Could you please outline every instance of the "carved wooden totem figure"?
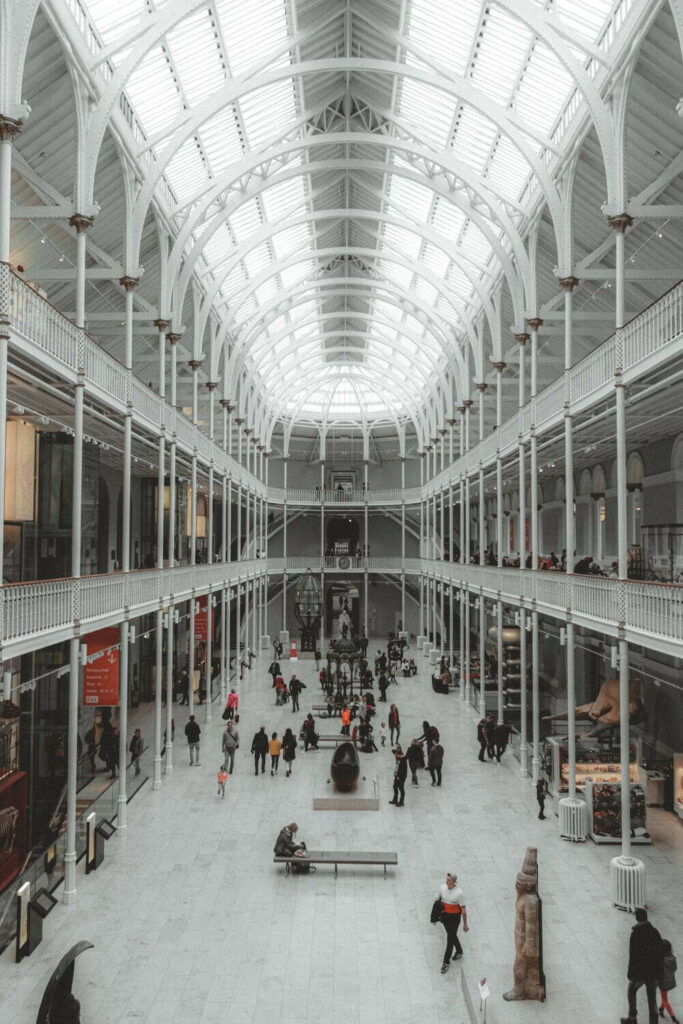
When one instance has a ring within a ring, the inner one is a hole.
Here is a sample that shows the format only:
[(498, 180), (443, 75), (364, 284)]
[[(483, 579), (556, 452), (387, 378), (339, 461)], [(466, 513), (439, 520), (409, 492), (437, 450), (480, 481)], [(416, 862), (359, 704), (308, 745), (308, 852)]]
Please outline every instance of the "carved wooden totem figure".
[(517, 876), (516, 884), (517, 898), (516, 902), (514, 987), (502, 997), (506, 1000), (545, 1000), (545, 981), (541, 966), (541, 931), (540, 902), (538, 894), (537, 848), (527, 848), (522, 870)]

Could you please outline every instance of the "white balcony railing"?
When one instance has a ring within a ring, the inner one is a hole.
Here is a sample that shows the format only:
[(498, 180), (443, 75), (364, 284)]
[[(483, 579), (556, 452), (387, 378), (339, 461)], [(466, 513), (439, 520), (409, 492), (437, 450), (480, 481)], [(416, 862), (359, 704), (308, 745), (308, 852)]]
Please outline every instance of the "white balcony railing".
[(130, 399), (136, 423), (157, 434), (164, 425), (170, 435), (174, 430), (177, 443), (190, 454), (196, 447), (198, 458), (207, 466), (213, 461), (219, 472), (230, 472), (233, 481), (265, 497), (266, 489), (257, 478), (227, 454), (201, 430), (119, 362), (86, 333), (81, 331), (33, 288), (15, 274), (8, 272), (7, 264), (0, 266), (3, 291), (6, 287), (10, 294), (1, 300), (8, 305), (10, 325), (26, 341), (51, 357), (53, 368), (63, 371), (65, 379), (74, 380), (80, 368), (84, 370), (86, 386), (105, 404), (121, 414)]

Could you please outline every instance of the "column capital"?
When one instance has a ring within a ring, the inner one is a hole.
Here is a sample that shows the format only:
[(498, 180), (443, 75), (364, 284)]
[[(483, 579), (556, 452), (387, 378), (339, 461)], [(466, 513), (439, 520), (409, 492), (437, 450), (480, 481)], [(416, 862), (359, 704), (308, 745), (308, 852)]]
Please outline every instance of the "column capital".
[(476, 387), (479, 392), (483, 394), (487, 391), (488, 386), (486, 382), (479, 382), (481, 383), (476, 383)]
[(244, 428), (244, 434), (248, 437), (252, 432), (252, 428), (248, 426)]
[(493, 367), (498, 373), (502, 373), (507, 366), (506, 362), (491, 362)]
[[(257, 449), (260, 453), (264, 453), (265, 451), (265, 445), (259, 443), (258, 445), (257, 443)], [(268, 453), (265, 453), (265, 457), (267, 457)]]
[(439, 433), (442, 437), (446, 435), (448, 431), (447, 430), (445, 427), (441, 427), (443, 428), (439, 428)]
[(153, 325), (156, 327), (159, 332), (165, 334), (168, 332), (170, 326), (170, 321), (160, 318), (153, 321)]
[(224, 398), (220, 400), (220, 404), (224, 407), (229, 415), (235, 410), (235, 406), (227, 399)]
[[(139, 279), (133, 277), (125, 274), (119, 281), (120, 286), (127, 292), (135, 291), (139, 283)], [(92, 219), (89, 223), (92, 224)]]
[(539, 317), (535, 317), (531, 318), (528, 318), (527, 321), (528, 326), (534, 331), (538, 331), (539, 327), (543, 326), (544, 321)]
[(75, 228), (78, 234), (85, 233), (89, 227), (91, 227), (94, 222), (94, 217), (76, 213), (69, 218), (68, 224)]
[(514, 335), (515, 340), (519, 345), (524, 346), (531, 336), (526, 332), (519, 332)]
[(289, 459), (289, 456), (285, 454), (283, 454), (282, 457), (282, 461), (286, 463)]
[(240, 426), (245, 422), (244, 418), (238, 417), (237, 417), (235, 421), (235, 423), (239, 426)]
[(433, 437), (435, 438), (431, 438), (431, 439), (433, 446), (436, 446), (439, 442), (439, 438), (437, 437)]
[(451, 428), (454, 427), (457, 421), (453, 418), (449, 418), (447, 421), (448, 424)]
[(614, 216), (608, 216), (607, 219), (609, 226), (619, 234), (624, 234), (629, 227), (633, 224), (633, 217), (625, 212)]
[(463, 403), (462, 410), (466, 411), (473, 406), (473, 401), (470, 399), (466, 399)]
[(210, 381), (206, 383), (206, 388), (211, 392), (215, 391), (217, 387), (217, 382)]
[(0, 114), (0, 141), (4, 142), (7, 141), (12, 142), (15, 136), (21, 133), (23, 123), (22, 119), (16, 119)]
[(572, 275), (567, 276), (559, 279), (559, 283), (563, 290), (567, 292), (571, 292), (579, 285), (580, 281), (578, 278)]
[(429, 452), (432, 450), (432, 446), (431, 444), (429, 445), (425, 445), (424, 452)]
[(193, 359), (193, 360), (188, 361), (188, 365), (192, 370), (194, 372), (198, 371), (202, 364), (202, 360)]

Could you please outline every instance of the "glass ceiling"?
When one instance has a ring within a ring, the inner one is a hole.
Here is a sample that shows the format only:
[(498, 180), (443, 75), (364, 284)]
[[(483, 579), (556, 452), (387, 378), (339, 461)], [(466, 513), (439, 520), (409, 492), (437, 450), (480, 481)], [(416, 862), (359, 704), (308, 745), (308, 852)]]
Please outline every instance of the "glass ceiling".
[[(236, 373), (245, 373), (277, 417), (315, 423), (399, 421), (419, 417), (454, 364), (455, 346), (465, 347), (483, 310), (478, 288), (490, 293), (501, 269), (494, 247), (511, 248), (499, 210), (521, 231), (536, 195), (536, 181), (521, 148), (528, 147), (552, 170), (568, 125), (581, 104), (573, 79), (558, 55), (525, 23), (525, 14), (546, 16), (561, 27), (568, 53), (595, 77), (600, 67), (582, 48), (593, 43), (607, 50), (632, 0), (405, 0), (348, 0), (331, 6), (319, 0), (187, 0), (175, 24), (152, 45), (127, 82), (126, 93), (157, 166), (164, 166), (157, 196), (179, 231), (188, 226), (186, 256), (222, 323)], [(86, 0), (86, 6), (109, 58), (108, 74), (123, 62), (145, 26), (173, 8), (173, 0)], [(475, 104), (460, 97), (459, 77), (482, 99)], [(495, 124), (495, 117), (509, 115), (519, 127), (513, 134)], [(299, 62), (312, 62), (304, 74), (295, 72)]]

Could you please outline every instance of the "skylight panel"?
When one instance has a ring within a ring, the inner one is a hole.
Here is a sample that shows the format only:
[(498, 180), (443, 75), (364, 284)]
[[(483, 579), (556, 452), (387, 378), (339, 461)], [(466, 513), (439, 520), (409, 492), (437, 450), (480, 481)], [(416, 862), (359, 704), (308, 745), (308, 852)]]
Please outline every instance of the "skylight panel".
[(232, 269), (230, 273), (224, 281), (223, 285), (223, 289), (226, 295), (234, 295), (246, 286), (247, 278), (244, 269), (240, 263)]
[(221, 225), (213, 234), (204, 247), (203, 251), (207, 260), (210, 265), (215, 265), (226, 259), (234, 247), (229, 231), (225, 225)]
[(432, 143), (437, 150), (444, 149), (449, 138), (455, 106), (455, 98), (443, 91), (417, 81), (405, 79), (401, 88), (399, 114), (402, 120), (412, 127), (416, 135)]
[(256, 90), (241, 97), (240, 107), (249, 145), (252, 150), (259, 150), (265, 141), (270, 141), (274, 136), (282, 136), (296, 120), (296, 111), (293, 81), (289, 79)]
[(391, 224), (385, 224), (383, 235), (386, 244), (396, 252), (413, 259), (417, 258), (421, 244), (420, 237), (407, 229)]
[(261, 64), (279, 48), (286, 44), (288, 37), (288, 29), (285, 4), (280, 0), (214, 0), (227, 50), (230, 69), (234, 77), (240, 75), (257, 64)]
[(465, 213), (453, 203), (442, 197), (437, 197), (432, 217), (432, 224), (439, 232), (444, 234), (452, 240), (455, 240), (458, 236), (466, 219)]
[(614, 6), (614, 0), (555, 0), (554, 9), (558, 17), (565, 21), (572, 29), (576, 29), (587, 38), (593, 41), (597, 40)]
[(464, 253), (479, 267), (484, 267), (488, 262), (492, 254), (492, 250), (490, 244), (477, 226), (470, 220), (463, 233), (461, 247)]
[(183, 108), (179, 92), (167, 59), (161, 47), (157, 47), (148, 54), (129, 78), (126, 88), (127, 94), (146, 133), (152, 135), (169, 126), (182, 112)]
[(166, 41), (168, 50), (177, 72), (180, 84), (188, 103), (193, 106), (199, 103), (219, 88), (225, 80), (226, 72), (219, 48), (219, 42), (214, 23), (208, 9), (203, 8), (186, 18), (169, 33)]
[(143, 0), (88, 0), (87, 9), (104, 43), (109, 44), (129, 32), (137, 23), (146, 10)]
[(280, 183), (265, 190), (262, 195), (262, 202), (267, 219), (272, 222), (277, 221), (285, 212), (290, 213), (303, 208), (306, 202), (306, 192), (302, 177), (296, 177)]
[(283, 259), (288, 255), (296, 251), (305, 251), (310, 249), (310, 226), (307, 222), (284, 230), (277, 233), (273, 238), (273, 248), (276, 255), (277, 259)]
[(242, 204), (231, 216), (229, 220), (230, 227), (238, 244), (243, 243), (260, 230), (262, 226), (262, 222), (258, 205), (256, 199), (252, 199), (247, 202)]
[(494, 192), (508, 199), (515, 201), (519, 198), (523, 187), (530, 175), (530, 167), (526, 160), (508, 136), (501, 136), (497, 143), (496, 148), (489, 165), (486, 176)]
[[(481, 0), (460, 0), (456, 3), (445, 3), (441, 0), (412, 0), (409, 10), (408, 35), (411, 41), (427, 55), (456, 73), (465, 75), (477, 31), (481, 12)], [(411, 63), (413, 59), (409, 51), (406, 62)]]
[(438, 290), (434, 285), (423, 278), (418, 281), (414, 290), (415, 294), (429, 304), (431, 304), (435, 302), (438, 295)]
[(452, 148), (455, 155), (473, 168), (477, 173), (482, 173), (489, 155), (492, 143), (497, 133), (497, 126), (471, 107), (465, 107), (460, 117), (454, 143)]
[(189, 138), (178, 151), (168, 165), (166, 172), (167, 179), (179, 202), (184, 202), (196, 192), (198, 183), (206, 180), (207, 174), (205, 165), (194, 138)]
[[(432, 244), (427, 244), (423, 250), (421, 262), (425, 266), (435, 274), (440, 277), (444, 277), (447, 271), (450, 261), (450, 257), (441, 249)], [(453, 244), (455, 239), (449, 236), (449, 232), (441, 232), (447, 240)]]
[(531, 58), (527, 64), (515, 96), (514, 107), (529, 126), (545, 134), (549, 135), (574, 85), (573, 78), (555, 55), (543, 44), (537, 43)]
[(208, 160), (213, 176), (218, 175), (230, 165), (239, 161), (243, 154), (243, 144), (235, 116), (234, 105), (226, 107), (199, 128), (198, 134)]
[(389, 192), (389, 203), (411, 219), (418, 221), (425, 222), (433, 200), (433, 192), (429, 189), (414, 182), (394, 175), (391, 178)]
[(315, 269), (315, 265), (313, 261), (307, 261), (304, 263), (300, 263), (293, 266), (284, 268), (280, 273), (283, 286), (286, 290), (291, 290), (298, 284), (304, 281), (310, 275), (312, 275)]
[(275, 277), (271, 277), (256, 289), (254, 294), (257, 302), (260, 306), (266, 305), (278, 292), (277, 282)]
[(532, 32), (519, 20), (501, 9), (494, 6), (488, 9), (471, 77), (473, 82), (497, 102), (504, 106), (508, 103), (515, 83), (521, 71), (529, 48), (533, 40)]

